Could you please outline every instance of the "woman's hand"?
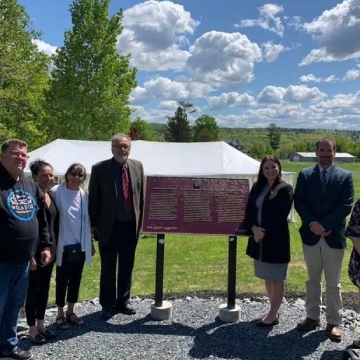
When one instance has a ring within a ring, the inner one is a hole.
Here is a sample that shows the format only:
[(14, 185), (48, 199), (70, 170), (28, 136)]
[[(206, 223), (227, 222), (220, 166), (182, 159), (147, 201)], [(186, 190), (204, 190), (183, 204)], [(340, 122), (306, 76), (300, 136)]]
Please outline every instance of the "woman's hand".
[(265, 235), (265, 229), (261, 227), (255, 226), (255, 224), (252, 228), (254, 240), (259, 243), (262, 240)]
[(50, 250), (46, 249), (41, 252), (41, 267), (43, 267), (49, 264), (50, 263), (52, 258)]
[(351, 240), (356, 251), (360, 254), (360, 239), (359, 237), (349, 236), (350, 240)]

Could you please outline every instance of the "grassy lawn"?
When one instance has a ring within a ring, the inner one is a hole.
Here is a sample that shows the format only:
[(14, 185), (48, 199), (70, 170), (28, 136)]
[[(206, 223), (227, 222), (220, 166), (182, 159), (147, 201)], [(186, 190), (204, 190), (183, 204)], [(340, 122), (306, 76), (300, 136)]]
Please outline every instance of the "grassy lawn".
[[(204, 291), (226, 293), (227, 289), (227, 272), (228, 240), (226, 236), (207, 236), (167, 235), (165, 242), (165, 263), (164, 296), (171, 294), (191, 294)], [(132, 296), (153, 295), (155, 290), (156, 236), (142, 236), (139, 242), (133, 278)], [(286, 283), (286, 294), (303, 294), (305, 290), (306, 271), (301, 248), (301, 242), (298, 232), (300, 221), (297, 216), (297, 222), (290, 224), (291, 236), (291, 246), (292, 259), (290, 265), (289, 277)], [(262, 281), (254, 277), (252, 260), (245, 255), (247, 239), (239, 236), (238, 240), (237, 283), (237, 294), (257, 294), (264, 293), (264, 286)], [(99, 290), (100, 258), (97, 252), (91, 267), (85, 268), (80, 293), (81, 300), (87, 300), (98, 296)], [(343, 267), (343, 278), (342, 285), (343, 291), (357, 291), (348, 278), (347, 273), (348, 261), (351, 249), (350, 244), (347, 249)], [(341, 164), (342, 167), (352, 171), (354, 179), (356, 198), (360, 197), (360, 164), (353, 164)], [(313, 164), (299, 163), (293, 163), (282, 161), (283, 170), (297, 172), (304, 167), (310, 166)], [(54, 281), (53, 277), (50, 303), (54, 302)]]

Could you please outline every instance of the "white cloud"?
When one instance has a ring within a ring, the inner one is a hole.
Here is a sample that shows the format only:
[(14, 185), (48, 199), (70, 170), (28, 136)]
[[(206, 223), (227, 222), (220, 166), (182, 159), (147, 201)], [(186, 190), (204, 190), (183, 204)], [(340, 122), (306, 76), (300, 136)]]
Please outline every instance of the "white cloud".
[(138, 86), (131, 92), (131, 104), (144, 104), (153, 101), (169, 100), (174, 101), (191, 99), (205, 97), (212, 89), (212, 87), (208, 85), (193, 81), (176, 81), (163, 77), (158, 77), (145, 82), (142, 87)]
[(258, 8), (260, 15), (259, 19), (249, 19), (241, 20), (239, 24), (235, 24), (235, 26), (240, 28), (257, 26), (274, 33), (282, 37), (284, 33), (284, 26), (282, 25), (281, 18), (277, 15), (281, 12), (283, 12), (283, 7), (280, 5), (269, 3)]
[(261, 92), (258, 96), (257, 99), (259, 103), (281, 103), (284, 95), (286, 91), (286, 89), (282, 87), (270, 86), (266, 86)]
[(38, 50), (41, 51), (50, 56), (54, 54), (55, 54), (56, 50), (57, 50), (57, 46), (54, 46), (47, 43), (43, 41), (38, 39), (34, 39), (33, 41), (32, 39), (32, 43), (37, 46)]
[(347, 109), (353, 107), (357, 107), (357, 112), (360, 113), (360, 107), (359, 109), (360, 101), (360, 91), (359, 91), (355, 94), (338, 94), (334, 96), (331, 100), (323, 101), (319, 102), (319, 103), (314, 105), (313, 108), (316, 109)]
[(287, 24), (288, 26), (293, 28), (298, 31), (304, 31), (304, 22), (302, 18), (300, 16), (296, 15), (290, 18), (286, 17), (283, 18), (287, 21)]
[(313, 102), (320, 101), (326, 98), (327, 96), (326, 94), (321, 92), (317, 87), (314, 87), (310, 88), (305, 85), (290, 85), (286, 90), (286, 91), (283, 97), (283, 100), (287, 102)]
[(187, 68), (197, 81), (206, 82), (214, 84), (237, 84), (251, 81), (253, 76), (254, 63), (261, 60), (262, 56), (261, 50), (257, 44), (250, 41), (247, 36), (240, 33), (228, 33), (212, 31), (204, 34), (194, 42), (190, 49), (191, 56), (187, 59)]
[(323, 82), (327, 83), (331, 83), (335, 82), (339, 80), (335, 75), (331, 75), (327, 77), (323, 78), (321, 77), (317, 77), (311, 73), (312, 74), (307, 75), (303, 75), (298, 79), (303, 83), (312, 82), (319, 83)]
[[(239, 113), (216, 114), (216, 119), (219, 126), (228, 127), (242, 127), (246, 128), (265, 127), (270, 123), (275, 123), (279, 126), (293, 128), (297, 128), (302, 127), (306, 128), (341, 129), (350, 129), (359, 130), (360, 106), (360, 91), (355, 94), (338, 94), (332, 98), (313, 103), (298, 102), (262, 103), (257, 104), (257, 106), (243, 107)], [(174, 101), (165, 101), (159, 104), (157, 108), (149, 109), (139, 106), (135, 106), (136, 111), (133, 115), (133, 117), (139, 116), (149, 122), (162, 123), (166, 123), (168, 116), (173, 116), (175, 110), (178, 104)], [(272, 87), (281, 93), (285, 93), (288, 89)], [(202, 113), (201, 109), (195, 115), (195, 119)], [(225, 93), (222, 97), (225, 103), (227, 97)], [(208, 109), (207, 113), (211, 115), (211, 109)], [(229, 110), (234, 107), (229, 106)]]
[(262, 44), (263, 49), (263, 55), (264, 59), (268, 62), (274, 62), (279, 56), (283, 51), (287, 50), (289, 49), (285, 48), (282, 44), (275, 44), (271, 41), (269, 41), (267, 42)]
[(316, 62), (322, 62), (341, 61), (360, 57), (360, 4), (359, 0), (345, 0), (331, 9), (323, 12), (320, 16), (309, 23), (303, 25), (306, 32), (313, 35), (314, 39), (318, 41), (321, 47), (313, 50), (301, 61), (300, 65), (307, 65)]
[(200, 22), (193, 19), (188, 11), (186, 11), (182, 5), (176, 4), (170, 1), (161, 1), (149, 0), (124, 11), (123, 24), (124, 28), (122, 33), (118, 38), (117, 48), (120, 53), (124, 54), (131, 53), (131, 65), (135, 66), (142, 70), (152, 71), (153, 70), (175, 70), (183, 68), (190, 53), (184, 48), (188, 47), (187, 36), (192, 34)]
[(279, 104), (283, 102), (314, 102), (324, 100), (327, 96), (326, 94), (321, 92), (317, 87), (310, 88), (305, 85), (291, 85), (286, 88), (273, 86), (266, 86), (257, 97), (258, 103), (270, 103)]
[(160, 102), (158, 108), (161, 110), (171, 110), (175, 111), (179, 105), (177, 101), (173, 101), (169, 100), (168, 101), (164, 101)]
[(348, 70), (345, 75), (343, 79), (343, 81), (350, 80), (355, 80), (360, 77), (360, 64), (358, 64), (357, 66), (357, 70), (356, 68)]
[(244, 107), (256, 105), (255, 99), (250, 95), (248, 93), (240, 94), (236, 92), (232, 92), (228, 93), (223, 93), (219, 96), (212, 96), (207, 99), (209, 106), (210, 110), (218, 110), (227, 107)]

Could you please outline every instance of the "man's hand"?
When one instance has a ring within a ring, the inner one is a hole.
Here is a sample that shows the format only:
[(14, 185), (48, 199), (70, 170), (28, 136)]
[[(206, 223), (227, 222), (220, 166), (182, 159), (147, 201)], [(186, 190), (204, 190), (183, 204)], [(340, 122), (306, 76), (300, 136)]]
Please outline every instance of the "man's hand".
[(96, 252), (95, 245), (94, 247), (94, 242), (92, 242), (92, 256), (94, 256)]
[(51, 262), (51, 254), (50, 250), (46, 249), (48, 250), (43, 250), (41, 253), (41, 266), (43, 267), (47, 265)]
[(37, 269), (37, 261), (36, 263), (35, 257), (32, 257), (30, 260), (29, 264), (29, 268), (32, 272), (33, 271)]
[(265, 229), (261, 227), (255, 226), (255, 224), (252, 228), (254, 240), (259, 243), (262, 240), (265, 235)]
[(330, 231), (326, 231), (320, 234), (323, 238), (324, 237), (329, 236), (332, 232), (332, 230), (328, 230)]
[(325, 230), (321, 224), (315, 221), (313, 222), (311, 222), (309, 226), (310, 226), (310, 231), (312, 231), (315, 235), (322, 236), (322, 235), (325, 231)]

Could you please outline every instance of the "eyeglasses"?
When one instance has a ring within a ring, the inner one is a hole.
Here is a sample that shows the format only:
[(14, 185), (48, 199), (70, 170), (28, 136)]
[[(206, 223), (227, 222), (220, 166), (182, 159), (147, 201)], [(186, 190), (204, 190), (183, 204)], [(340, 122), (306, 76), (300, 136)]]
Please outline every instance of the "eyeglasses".
[(22, 159), (28, 159), (29, 157), (27, 153), (19, 151), (20, 150), (10, 150), (9, 152), (12, 157), (17, 157), (15, 158), (20, 157)]
[(72, 177), (76, 177), (76, 176), (80, 178), (83, 178), (84, 176), (85, 175), (77, 172), (71, 172), (70, 175), (74, 176)]
[(127, 150), (131, 147), (130, 146), (125, 144), (115, 144), (117, 145), (112, 145), (113, 148)]

